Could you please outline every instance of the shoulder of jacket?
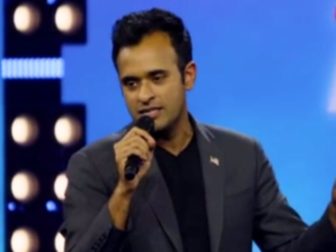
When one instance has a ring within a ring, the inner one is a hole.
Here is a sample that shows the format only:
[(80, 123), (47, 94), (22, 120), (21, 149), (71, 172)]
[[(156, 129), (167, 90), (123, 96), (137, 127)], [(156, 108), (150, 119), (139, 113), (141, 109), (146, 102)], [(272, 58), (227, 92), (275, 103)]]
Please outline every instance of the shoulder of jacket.
[(205, 124), (201, 123), (197, 123), (197, 126), (201, 133), (206, 135), (208, 138), (213, 139), (227, 141), (231, 141), (243, 143), (248, 144), (256, 144), (256, 139), (252, 137), (237, 131), (223, 127), (218, 126), (214, 125)]

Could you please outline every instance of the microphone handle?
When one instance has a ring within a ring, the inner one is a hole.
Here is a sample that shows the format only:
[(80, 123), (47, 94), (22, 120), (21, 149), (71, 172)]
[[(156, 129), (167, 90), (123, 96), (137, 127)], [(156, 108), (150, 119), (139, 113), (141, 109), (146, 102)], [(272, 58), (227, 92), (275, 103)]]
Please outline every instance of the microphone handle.
[(142, 161), (138, 156), (134, 155), (130, 155), (127, 161), (125, 168), (125, 173), (124, 175), (126, 180), (130, 181), (131, 180), (135, 177), (139, 170), (139, 168), (141, 165)]
[[(142, 162), (141, 158), (133, 154), (128, 157), (128, 158), (126, 162), (125, 169), (125, 173), (124, 175), (126, 180), (132, 180), (136, 175), (139, 170), (139, 166), (140, 168), (142, 164)], [(151, 117), (147, 116), (142, 116), (135, 124), (134, 126), (136, 126), (146, 131), (150, 134), (153, 135), (154, 129), (154, 121)]]

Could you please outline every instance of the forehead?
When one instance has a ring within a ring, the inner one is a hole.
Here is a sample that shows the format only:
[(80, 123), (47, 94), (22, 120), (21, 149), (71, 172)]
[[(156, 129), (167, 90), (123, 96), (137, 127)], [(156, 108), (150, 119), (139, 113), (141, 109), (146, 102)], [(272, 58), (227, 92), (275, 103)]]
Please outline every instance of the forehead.
[(171, 42), (169, 35), (165, 33), (161, 32), (156, 32), (146, 36), (141, 40), (139, 44), (132, 46), (123, 47), (120, 51), (117, 58), (117, 63), (119, 71), (120, 76), (129, 75), (129, 74), (134, 75), (139, 74), (157, 69), (168, 69), (172, 67), (176, 67), (177, 63), (177, 56)]

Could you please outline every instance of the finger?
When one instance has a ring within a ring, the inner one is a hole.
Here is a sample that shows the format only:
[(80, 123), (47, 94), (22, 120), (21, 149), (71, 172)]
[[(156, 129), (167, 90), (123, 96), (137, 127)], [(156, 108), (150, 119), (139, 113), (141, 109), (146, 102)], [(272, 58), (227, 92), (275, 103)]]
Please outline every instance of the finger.
[(153, 153), (151, 153), (150, 152), (149, 157), (144, 163), (142, 166), (142, 169), (139, 170), (139, 176), (142, 177), (147, 173), (150, 168), (151, 161), (153, 156)]
[(133, 137), (128, 139), (122, 142), (118, 147), (120, 150), (136, 148), (140, 148), (142, 150), (147, 153), (151, 151), (151, 149), (147, 142), (141, 137), (139, 136), (135, 136)]
[[(138, 136), (136, 137), (130, 138), (129, 140), (123, 141), (114, 146), (115, 150), (115, 158), (118, 164), (118, 168), (122, 173), (127, 161), (127, 160), (131, 155), (135, 155), (139, 157), (143, 162), (144, 163), (149, 160), (150, 154), (151, 152), (147, 143), (145, 140)], [(143, 166), (143, 164), (140, 165)]]
[(121, 160), (126, 159), (130, 156), (132, 155), (136, 155), (143, 160), (147, 160), (149, 155), (149, 151), (147, 145), (143, 146), (141, 146), (133, 142), (126, 145), (124, 145), (116, 149), (116, 160)]
[(131, 146), (123, 151), (123, 156), (127, 158), (128, 157), (131, 155), (135, 155), (139, 157), (140, 158), (145, 161), (147, 160), (149, 156), (149, 152), (147, 148), (142, 146), (134, 145), (135, 146)]
[(132, 128), (132, 134), (133, 134), (137, 135), (141, 137), (147, 142), (150, 147), (150, 149), (153, 149), (155, 147), (156, 143), (155, 139), (146, 131), (140, 128), (136, 127)]
[(126, 137), (125, 135), (122, 139), (115, 143), (115, 148), (118, 149), (128, 148), (130, 144), (135, 143), (133, 142), (139, 143), (139, 145), (147, 146), (148, 150), (150, 147), (147, 141), (141, 136), (137, 134), (137, 133), (133, 131), (134, 132), (130, 132)]
[(141, 163), (141, 167), (148, 159), (148, 157), (144, 156), (144, 155), (141, 151), (137, 149), (133, 149), (133, 150), (125, 152), (122, 158), (120, 159), (119, 160), (120, 165), (119, 170), (120, 168), (122, 172), (124, 171), (127, 161), (128, 160), (130, 156), (134, 155), (140, 158), (142, 162)]

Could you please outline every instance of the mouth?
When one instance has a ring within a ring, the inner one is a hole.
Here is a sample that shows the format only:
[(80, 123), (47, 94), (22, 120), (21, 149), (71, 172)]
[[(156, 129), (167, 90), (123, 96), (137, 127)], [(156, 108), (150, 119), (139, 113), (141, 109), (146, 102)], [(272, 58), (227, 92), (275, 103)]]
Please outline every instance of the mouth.
[(145, 116), (145, 115), (150, 117), (154, 119), (158, 117), (159, 116), (162, 109), (161, 107), (153, 107), (149, 108), (145, 108), (138, 110), (138, 112), (140, 115), (141, 116)]

